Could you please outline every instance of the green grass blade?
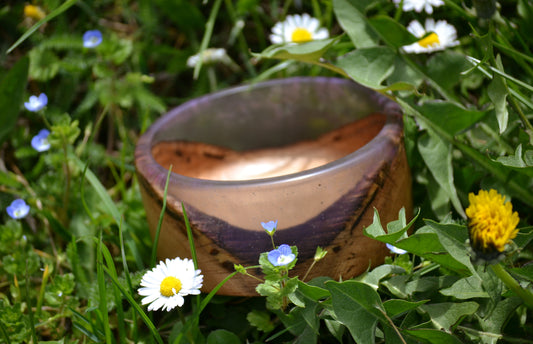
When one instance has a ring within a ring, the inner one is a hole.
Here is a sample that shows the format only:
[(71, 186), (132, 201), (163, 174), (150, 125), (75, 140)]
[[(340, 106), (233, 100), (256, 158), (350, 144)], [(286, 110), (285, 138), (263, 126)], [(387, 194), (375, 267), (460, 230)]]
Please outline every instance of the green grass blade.
[(163, 344), (163, 341), (157, 330), (154, 325), (146, 314), (138, 304), (133, 298), (133, 296), (129, 294), (112, 274), (106, 266), (102, 266), (102, 268), (108, 275), (112, 281), (117, 287), (130, 304), (140, 316), (144, 322), (148, 327), (153, 337), (159, 344)]
[[(125, 341), (125, 329), (124, 325), (125, 323), (124, 312), (122, 304), (122, 299), (120, 296), (120, 292), (116, 286), (113, 288), (116, 307), (117, 319), (118, 335), (118, 339), (119, 337), (121, 343)], [(105, 245), (100, 245), (103, 256), (105, 260), (107, 266), (110, 272), (118, 281), (118, 275), (114, 263), (113, 259), (108, 249)]]
[[(115, 204), (104, 187), (94, 173), (74, 154), (69, 154), (69, 161), (73, 162), (80, 170), (85, 171), (84, 174), (85, 177), (93, 187), (102, 202), (104, 209), (108, 211), (115, 221), (118, 226), (122, 221), (122, 216)], [(143, 266), (142, 257), (138, 250), (134, 240), (130, 236), (126, 225), (123, 227), (128, 236), (126, 238), (126, 244), (135, 258), (137, 266), (141, 269)]]
[(99, 309), (102, 317), (102, 321), (105, 333), (106, 343), (112, 343), (112, 339), (110, 327), (106, 326), (109, 322), (107, 307), (107, 295), (105, 281), (105, 276), (102, 269), (103, 265), (102, 256), (102, 239), (100, 234), (97, 246), (97, 281), (98, 287), (99, 305)]
[(187, 333), (188, 329), (193, 323), (197, 319), (198, 319), (201, 313), (216, 293), (227, 281), (239, 272), (235, 271), (229, 275), (223, 280), (205, 297), (197, 308), (196, 308), (194, 316), (190, 317), (188, 321), (184, 325), (180, 335), (174, 340), (173, 344), (179, 344), (184, 334)]
[[(211, 38), (213, 31), (217, 15), (222, 1), (221, 0), (217, 0), (214, 4), (207, 22), (206, 23), (206, 29), (200, 46), (200, 50), (198, 52), (199, 56), (202, 56), (203, 53), (207, 48)], [(194, 69), (193, 79), (197, 79), (202, 65), (202, 59), (200, 58)]]
[(163, 220), (166, 208), (167, 200), (167, 196), (168, 186), (172, 168), (172, 164), (168, 171), (164, 190), (163, 203), (154, 238), (151, 255), (150, 263), (150, 267), (151, 267), (155, 266), (156, 260), (157, 248), (158, 246), (160, 233)]
[(192, 231), (188, 217), (186, 213), (185, 207), (182, 202), (182, 208), (185, 225), (186, 225), (187, 235), (190, 247), (192, 259), (194, 263), (195, 269), (198, 269), (198, 265), (197, 256), (195, 248), (193, 236)]
[(44, 18), (40, 20), (24, 33), (6, 52), (7, 55), (12, 51), (36, 31), (44, 24), (64, 12), (77, 2), (79, 0), (68, 0), (54, 10), (48, 15)]

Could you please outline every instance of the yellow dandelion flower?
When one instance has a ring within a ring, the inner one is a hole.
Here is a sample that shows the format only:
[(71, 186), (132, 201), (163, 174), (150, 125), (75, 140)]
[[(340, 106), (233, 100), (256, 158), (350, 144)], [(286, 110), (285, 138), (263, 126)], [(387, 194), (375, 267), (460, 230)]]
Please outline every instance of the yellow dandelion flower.
[(497, 254), (502, 253), (509, 242), (516, 237), (518, 230), (516, 227), (519, 221), (519, 217), (517, 212), (513, 212), (511, 202), (505, 202), (505, 196), (501, 195), (495, 190), (491, 189), (490, 191), (480, 190), (477, 196), (471, 192), (469, 195), (470, 206), (465, 210), (469, 220), (468, 226), (471, 245), (475, 252), (485, 255)]
[(29, 5), (25, 5), (24, 9), (24, 13), (25, 17), (31, 18), (36, 20), (40, 20), (44, 18), (46, 14), (39, 6)]

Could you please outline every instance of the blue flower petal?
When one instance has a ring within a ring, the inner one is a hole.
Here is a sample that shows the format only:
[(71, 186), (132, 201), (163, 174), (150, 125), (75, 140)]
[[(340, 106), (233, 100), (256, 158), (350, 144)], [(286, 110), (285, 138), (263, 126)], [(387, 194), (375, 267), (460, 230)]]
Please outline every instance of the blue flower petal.
[(8, 215), (14, 219), (20, 219), (25, 217), (29, 213), (30, 207), (26, 204), (24, 200), (20, 199), (15, 199), (6, 209)]
[(42, 93), (38, 96), (34, 96), (34, 95), (30, 96), (29, 101), (24, 103), (24, 105), (27, 110), (32, 112), (36, 112), (40, 110), (46, 106), (48, 102), (48, 99), (45, 93)]
[(84, 33), (83, 38), (83, 46), (86, 48), (94, 48), (101, 44), (102, 40), (102, 33), (98, 30), (89, 30)]
[(268, 260), (275, 266), (279, 266), (278, 261), (279, 257), (281, 254), (279, 250), (277, 249), (271, 250), (273, 251), (268, 252)]
[(272, 234), (272, 232), (276, 230), (278, 221), (272, 221), (272, 220), (265, 223), (266, 222), (261, 222), (262, 227), (270, 234)]
[(32, 138), (31, 143), (32, 147), (39, 152), (47, 151), (50, 147), (50, 143), (48, 141), (48, 137), (50, 133), (48, 129), (42, 129), (37, 135)]

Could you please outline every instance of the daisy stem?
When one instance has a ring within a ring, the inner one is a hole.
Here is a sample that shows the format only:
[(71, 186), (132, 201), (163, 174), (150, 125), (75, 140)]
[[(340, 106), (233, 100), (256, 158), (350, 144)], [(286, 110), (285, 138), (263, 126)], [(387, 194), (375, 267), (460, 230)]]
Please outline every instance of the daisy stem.
[(527, 307), (533, 309), (533, 294), (529, 291), (521, 287), (517, 280), (512, 277), (500, 263), (490, 266), (494, 272), (503, 283), (523, 300)]

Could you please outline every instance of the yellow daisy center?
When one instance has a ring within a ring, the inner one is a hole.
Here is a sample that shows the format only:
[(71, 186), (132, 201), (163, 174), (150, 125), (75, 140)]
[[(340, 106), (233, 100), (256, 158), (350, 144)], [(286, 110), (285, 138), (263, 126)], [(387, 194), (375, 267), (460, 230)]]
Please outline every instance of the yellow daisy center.
[(181, 281), (177, 278), (172, 276), (169, 276), (164, 278), (160, 285), (160, 291), (161, 295), (168, 297), (170, 297), (176, 294), (181, 290), (182, 286), (182, 285)]
[(516, 237), (518, 231), (516, 227), (519, 221), (518, 213), (512, 211), (512, 204), (509, 202), (505, 203), (505, 197), (501, 195), (495, 190), (486, 191), (482, 189), (477, 196), (470, 192), (469, 197), (470, 205), (466, 210), (466, 214), (469, 219), (469, 227), (471, 244), (474, 250), (486, 253), (491, 253), (495, 251), (503, 252), (507, 243)]
[(299, 43), (310, 41), (312, 40), (312, 33), (308, 30), (307, 29), (298, 27), (293, 32), (291, 36), (291, 38), (292, 42)]
[(32, 18), (38, 20), (43, 19), (46, 15), (42, 9), (40, 7), (32, 5), (25, 5), (24, 10), (24, 16)]
[(429, 35), (418, 41), (418, 44), (423, 47), (427, 48), (428, 47), (436, 44), (440, 44), (439, 38), (437, 34), (435, 33), (430, 33)]

